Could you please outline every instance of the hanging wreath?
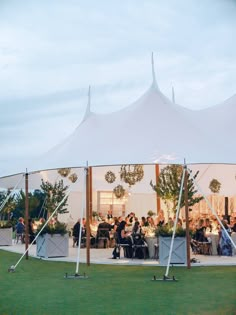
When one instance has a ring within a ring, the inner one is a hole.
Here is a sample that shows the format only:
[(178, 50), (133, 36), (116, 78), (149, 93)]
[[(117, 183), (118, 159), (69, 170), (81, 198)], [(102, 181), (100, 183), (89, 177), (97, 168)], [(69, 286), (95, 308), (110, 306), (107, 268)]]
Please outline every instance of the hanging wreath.
[(63, 177), (67, 177), (69, 174), (71, 170), (70, 168), (62, 168), (58, 170), (58, 173)]
[(68, 177), (71, 182), (74, 183), (77, 181), (78, 177), (79, 176), (75, 173), (72, 174)]
[(116, 176), (115, 175), (112, 171), (108, 171), (105, 175), (105, 179), (108, 183), (112, 183), (116, 180)]
[(219, 193), (221, 188), (221, 183), (216, 179), (212, 179), (209, 185), (209, 189), (210, 189), (212, 193)]
[(143, 165), (121, 165), (120, 174), (120, 179), (126, 183), (129, 184), (130, 187), (143, 179), (144, 175)]
[(125, 193), (125, 190), (122, 185), (120, 185), (116, 186), (113, 190), (114, 195), (115, 193), (116, 198), (120, 199), (124, 197)]

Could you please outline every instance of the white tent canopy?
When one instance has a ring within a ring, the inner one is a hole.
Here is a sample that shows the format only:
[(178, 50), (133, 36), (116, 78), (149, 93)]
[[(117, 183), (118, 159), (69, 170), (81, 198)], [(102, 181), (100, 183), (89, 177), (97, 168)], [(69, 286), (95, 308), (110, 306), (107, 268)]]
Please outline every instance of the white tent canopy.
[(83, 120), (70, 136), (47, 153), (35, 160), (22, 163), (17, 167), (17, 163), (9, 170), (0, 171), (0, 176), (24, 172), (27, 167), (28, 172), (66, 167), (77, 167), (86, 166), (86, 162), (90, 166), (96, 166), (128, 164), (178, 163), (183, 164), (185, 159), (187, 164), (200, 163), (229, 163), (234, 164), (236, 160), (236, 147), (230, 143), (236, 127), (233, 121), (236, 108), (236, 100), (235, 96), (221, 104), (211, 108), (198, 111), (187, 109), (172, 102), (162, 94), (157, 85), (153, 67), (153, 81), (151, 87), (137, 101), (121, 110), (107, 114), (97, 114), (90, 111), (90, 93), (86, 113)]

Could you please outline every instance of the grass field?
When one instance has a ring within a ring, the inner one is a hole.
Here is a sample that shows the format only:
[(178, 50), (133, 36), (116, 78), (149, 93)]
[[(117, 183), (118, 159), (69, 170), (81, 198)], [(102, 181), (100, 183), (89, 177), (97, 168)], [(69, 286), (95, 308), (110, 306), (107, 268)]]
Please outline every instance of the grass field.
[(189, 270), (183, 267), (170, 268), (169, 276), (173, 275), (180, 281), (174, 282), (152, 281), (154, 275), (158, 278), (162, 278), (166, 268), (160, 267), (93, 265), (89, 267), (83, 264), (80, 265), (80, 273), (88, 275), (88, 279), (78, 280), (64, 278), (65, 274), (75, 274), (75, 263), (53, 262), (30, 258), (27, 260), (23, 259), (17, 267), (14, 273), (8, 272), (8, 268), (17, 262), (20, 255), (0, 250), (0, 282), (1, 286), (0, 301), (0, 314), (13, 315), (25, 315), (82, 314), (147, 314), (209, 314), (236, 315), (236, 267), (194, 267)]

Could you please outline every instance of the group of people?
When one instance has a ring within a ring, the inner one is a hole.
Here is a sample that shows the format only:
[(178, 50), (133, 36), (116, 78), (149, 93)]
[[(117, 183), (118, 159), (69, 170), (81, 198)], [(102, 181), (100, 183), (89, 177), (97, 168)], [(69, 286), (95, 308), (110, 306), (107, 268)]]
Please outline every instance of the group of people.
[(191, 246), (194, 251), (194, 246), (200, 243), (211, 243), (211, 239), (208, 234), (213, 232), (213, 231), (219, 235), (219, 241), (218, 239), (217, 249), (218, 255), (228, 256), (232, 256), (232, 246), (230, 238), (232, 232), (236, 232), (236, 218), (231, 219), (231, 223), (226, 219), (222, 218), (220, 225), (216, 218), (216, 220), (212, 221), (208, 218), (204, 219), (200, 218), (196, 226), (191, 222), (190, 228), (192, 229), (193, 233), (192, 241)]
[[(21, 216), (18, 220), (17, 224), (15, 225), (16, 241), (17, 242), (20, 240), (23, 244), (25, 241), (25, 232), (26, 228), (24, 220), (23, 216), (22, 218)], [(33, 242), (35, 238), (35, 224), (33, 219), (31, 218), (29, 218), (28, 221), (28, 227), (29, 243), (33, 243)]]

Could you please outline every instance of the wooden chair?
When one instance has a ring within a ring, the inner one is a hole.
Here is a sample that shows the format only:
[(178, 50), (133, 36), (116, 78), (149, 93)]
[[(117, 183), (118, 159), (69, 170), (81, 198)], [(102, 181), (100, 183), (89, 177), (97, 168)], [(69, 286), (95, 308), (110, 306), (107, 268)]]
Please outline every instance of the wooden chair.
[(103, 247), (105, 248), (109, 248), (110, 235), (109, 234), (109, 228), (98, 228), (97, 233), (96, 242), (96, 246), (98, 249), (99, 242), (102, 241), (103, 241)]

